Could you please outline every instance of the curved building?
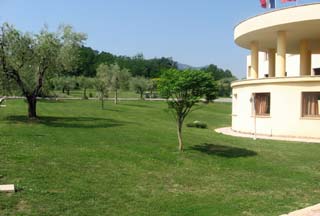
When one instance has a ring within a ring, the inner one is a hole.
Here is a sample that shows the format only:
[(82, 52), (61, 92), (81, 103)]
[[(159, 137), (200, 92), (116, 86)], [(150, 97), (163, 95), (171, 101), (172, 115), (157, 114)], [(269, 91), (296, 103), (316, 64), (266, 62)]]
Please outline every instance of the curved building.
[(251, 50), (251, 54), (247, 60), (247, 79), (238, 81), (232, 83), (233, 92), (232, 125), (232, 129), (236, 132), (276, 136), (320, 138), (320, 20), (320, 3), (316, 3), (277, 10), (253, 17), (242, 22), (235, 27), (234, 34), (235, 42), (241, 47)]

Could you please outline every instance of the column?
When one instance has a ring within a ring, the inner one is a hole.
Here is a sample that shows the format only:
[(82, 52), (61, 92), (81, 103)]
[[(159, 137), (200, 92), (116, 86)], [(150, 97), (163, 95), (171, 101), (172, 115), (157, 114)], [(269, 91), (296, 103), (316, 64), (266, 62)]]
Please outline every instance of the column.
[(252, 43), (251, 41), (251, 65), (250, 78), (255, 79), (259, 78), (258, 77), (259, 71), (259, 45), (257, 41), (253, 41)]
[(276, 76), (279, 77), (285, 77), (286, 69), (286, 32), (284, 31), (279, 31), (277, 37), (277, 46), (276, 65)]
[(300, 41), (300, 76), (303, 76), (308, 75), (308, 46), (308, 41), (305, 39), (304, 39)]
[(311, 76), (313, 71), (312, 70), (312, 52), (309, 50), (308, 49), (307, 56), (307, 75)]
[(269, 65), (268, 67), (269, 71), (268, 75), (269, 73), (269, 77), (275, 77), (275, 55), (276, 53), (275, 49), (268, 49), (268, 59)]

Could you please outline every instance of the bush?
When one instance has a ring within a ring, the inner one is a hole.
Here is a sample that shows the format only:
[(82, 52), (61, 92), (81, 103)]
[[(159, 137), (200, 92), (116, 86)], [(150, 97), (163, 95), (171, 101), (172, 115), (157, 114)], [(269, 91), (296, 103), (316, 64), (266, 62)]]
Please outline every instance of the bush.
[(191, 123), (189, 123), (188, 122), (187, 127), (192, 127), (206, 129), (207, 128), (207, 124), (199, 121), (195, 121)]
[(93, 97), (93, 93), (90, 92), (89, 94), (89, 98), (92, 98)]

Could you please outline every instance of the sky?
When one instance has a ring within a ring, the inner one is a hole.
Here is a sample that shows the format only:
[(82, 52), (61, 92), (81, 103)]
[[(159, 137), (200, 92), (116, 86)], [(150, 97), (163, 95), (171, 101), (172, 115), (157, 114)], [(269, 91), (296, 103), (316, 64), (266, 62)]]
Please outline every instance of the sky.
[[(142, 52), (146, 58), (161, 57), (171, 57), (178, 62), (194, 66), (204, 66), (210, 64), (215, 64), (219, 67), (230, 70), (239, 78), (245, 77), (246, 72), (246, 57), (249, 51), (239, 47), (234, 43), (233, 36), (234, 27), (242, 20), (267, 11), (269, 9), (261, 9), (259, 0), (158, 0), (0, 0), (0, 23), (7, 22), (14, 25), (18, 29), (24, 32), (39, 32), (44, 25), (48, 25), (51, 31), (55, 31), (60, 24), (69, 24), (73, 26), (75, 31), (87, 33), (88, 37), (86, 45), (100, 51), (104, 51), (119, 55), (133, 56)], [(318, 2), (314, 0), (298, 0), (300, 4)], [(279, 8), (295, 5), (295, 3), (278, 4)]]

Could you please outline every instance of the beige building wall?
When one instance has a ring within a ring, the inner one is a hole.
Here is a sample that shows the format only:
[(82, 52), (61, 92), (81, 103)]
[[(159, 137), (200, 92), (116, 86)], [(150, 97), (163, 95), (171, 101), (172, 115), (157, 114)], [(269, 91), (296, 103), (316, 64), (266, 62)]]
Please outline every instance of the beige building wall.
[[(309, 137), (320, 138), (320, 134), (319, 130), (320, 126), (320, 118), (315, 117), (311, 118), (306, 118), (302, 117), (302, 92), (307, 92), (320, 91), (320, 77), (293, 78), (270, 78), (266, 83), (265, 80), (250, 80), (237, 82), (233, 84), (233, 97), (232, 120), (232, 129), (239, 132), (254, 134), (255, 130), (257, 134), (298, 137)], [(254, 118), (253, 112), (252, 93), (263, 93), (266, 92), (271, 92), (271, 108), (269, 117), (258, 117)], [(255, 127), (255, 118), (256, 120), (256, 130)]]
[[(232, 125), (233, 130), (246, 133), (255, 133), (267, 135), (306, 137), (320, 138), (320, 116), (314, 114), (315, 117), (302, 118), (302, 92), (320, 92), (320, 76), (316, 76), (313, 71), (320, 68), (320, 28), (317, 27), (320, 25), (320, 3), (315, 3), (280, 9), (270, 11), (243, 21), (236, 26), (234, 32), (235, 43), (244, 48), (249, 50), (252, 56), (247, 56), (247, 80), (243, 80), (232, 83), (233, 92)], [(255, 118), (252, 98), (254, 93), (271, 93), (270, 115), (262, 117)], [(316, 109), (315, 106), (310, 104), (310, 97), (309, 104), (305, 102), (306, 109)], [(271, 62), (269, 62), (266, 52), (270, 54)], [(320, 99), (318, 102), (320, 108)], [(313, 98), (314, 102), (317, 100)]]

